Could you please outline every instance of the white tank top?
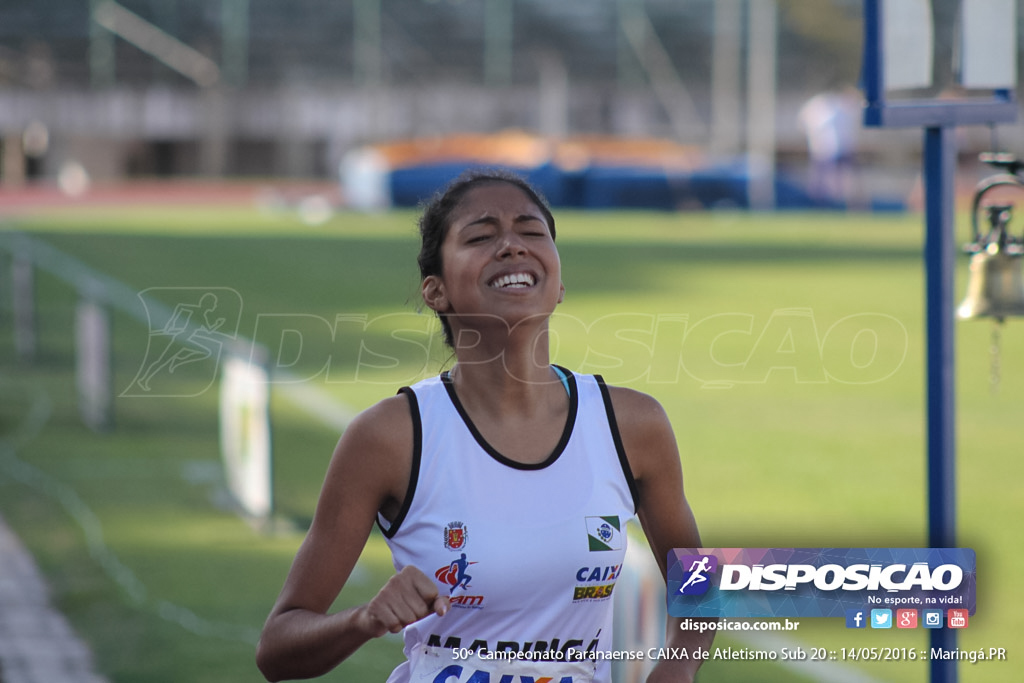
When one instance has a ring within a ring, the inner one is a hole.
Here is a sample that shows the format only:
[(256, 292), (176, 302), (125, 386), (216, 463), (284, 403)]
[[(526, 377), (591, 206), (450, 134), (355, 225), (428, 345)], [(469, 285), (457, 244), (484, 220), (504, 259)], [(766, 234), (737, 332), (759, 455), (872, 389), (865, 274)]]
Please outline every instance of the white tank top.
[[(559, 367), (571, 403), (562, 437), (546, 461), (530, 465), (510, 461), (488, 444), (469, 419), (446, 373), (401, 390), (410, 399), (414, 426), (414, 455), (409, 488), (402, 508), (392, 524), (377, 519), (391, 549), (396, 571), (412, 564), (436, 581), (441, 593), (451, 596), (451, 609), (444, 617), (430, 616), (404, 629), (405, 656), (412, 659), (425, 647), (474, 650), (486, 657), (502, 651), (542, 653), (572, 661), (586, 657), (582, 653), (611, 651), (612, 592), (623, 563), (626, 546), (626, 522), (636, 514), (636, 488), (622, 445), (607, 389), (600, 377), (574, 374)], [(598, 656), (590, 659), (596, 664), (595, 681), (610, 681), (610, 662)], [(472, 679), (472, 672), (460, 666), (438, 680), (450, 683)], [(392, 673), (389, 683), (410, 681), (410, 664), (407, 660)], [(490, 681), (507, 680), (492, 674)], [(578, 681), (568, 676), (554, 680)]]

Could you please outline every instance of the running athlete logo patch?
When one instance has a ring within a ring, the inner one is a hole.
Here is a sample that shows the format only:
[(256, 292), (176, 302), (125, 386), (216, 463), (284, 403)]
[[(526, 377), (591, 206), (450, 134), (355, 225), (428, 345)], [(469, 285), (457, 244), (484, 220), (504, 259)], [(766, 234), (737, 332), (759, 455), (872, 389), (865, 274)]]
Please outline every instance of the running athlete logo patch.
[(441, 582), (449, 586), (449, 592), (452, 593), (458, 588), (469, 589), (472, 578), (467, 572), (469, 566), (476, 564), (476, 562), (468, 561), (465, 552), (460, 557), (448, 565), (439, 569), (435, 573), (435, 577)]
[(589, 551), (622, 550), (622, 539), (620, 523), (618, 516), (596, 516), (594, 517), (586, 517)]

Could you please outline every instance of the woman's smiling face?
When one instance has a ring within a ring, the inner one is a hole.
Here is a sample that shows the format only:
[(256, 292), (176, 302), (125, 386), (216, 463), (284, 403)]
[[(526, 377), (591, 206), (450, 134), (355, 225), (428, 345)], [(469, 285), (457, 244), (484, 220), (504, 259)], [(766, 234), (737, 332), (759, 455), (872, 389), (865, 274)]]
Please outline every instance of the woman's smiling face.
[(522, 320), (534, 316), (550, 316), (563, 294), (559, 256), (543, 212), (523, 191), (511, 183), (499, 181), (482, 185), (468, 192), (452, 213), (442, 249), (442, 275), (428, 277), (424, 282), (424, 297), (430, 307), (449, 316), (450, 323), (460, 318), (472, 327), (471, 316), (499, 318), (510, 328)]

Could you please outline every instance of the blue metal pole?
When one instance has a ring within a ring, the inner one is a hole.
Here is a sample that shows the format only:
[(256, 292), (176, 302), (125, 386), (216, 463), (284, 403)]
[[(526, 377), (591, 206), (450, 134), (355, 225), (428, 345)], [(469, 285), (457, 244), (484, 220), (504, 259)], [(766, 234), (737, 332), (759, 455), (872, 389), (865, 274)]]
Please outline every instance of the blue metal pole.
[[(924, 154), (923, 165), (926, 233), (925, 243), (927, 359), (927, 459), (929, 546), (935, 548), (955, 548), (955, 502), (954, 307), (953, 290), (955, 255), (954, 223), (956, 148), (953, 125), (924, 128)], [(930, 683), (955, 683), (957, 679), (956, 660), (931, 659)], [(930, 629), (931, 648), (956, 649), (956, 631), (950, 628)]]

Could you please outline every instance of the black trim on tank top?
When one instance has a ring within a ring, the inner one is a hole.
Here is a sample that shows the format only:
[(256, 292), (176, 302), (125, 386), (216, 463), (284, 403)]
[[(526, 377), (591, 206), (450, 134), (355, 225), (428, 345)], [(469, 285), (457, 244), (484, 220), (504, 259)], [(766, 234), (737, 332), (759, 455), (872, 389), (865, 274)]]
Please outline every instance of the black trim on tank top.
[(382, 518), (378, 513), (376, 522), (385, 537), (390, 539), (397, 533), (411, 506), (417, 486), (422, 454), (422, 423), (417, 398), (414, 391), (409, 387), (401, 387), (397, 393), (405, 395), (409, 402), (413, 428), (413, 447), (409, 483), (400, 509), (394, 520), (385, 528), (382, 522)]
[(606, 411), (612, 437), (618, 456), (634, 505), (634, 514), (639, 510), (639, 495), (637, 485), (626, 455), (613, 407), (609, 390), (602, 376), (594, 375), (600, 389)]
[(441, 380), (454, 406), (473, 437), (481, 448), (493, 458), (502, 464), (515, 469), (524, 470), (538, 470), (546, 468), (555, 462), (566, 448), (572, 434), (578, 411), (578, 393), (575, 376), (572, 372), (558, 366), (554, 366), (563, 371), (568, 382), (569, 388), (569, 408), (565, 426), (559, 441), (551, 453), (545, 460), (538, 463), (522, 463), (506, 457), (489, 444), (472, 421), (465, 409), (454, 388), (453, 382), (448, 371), (441, 374)]

